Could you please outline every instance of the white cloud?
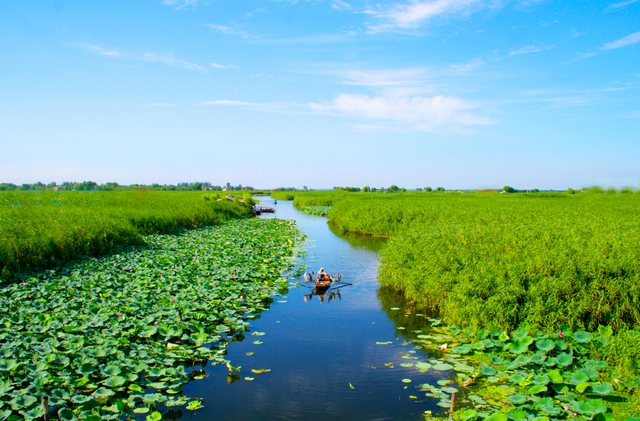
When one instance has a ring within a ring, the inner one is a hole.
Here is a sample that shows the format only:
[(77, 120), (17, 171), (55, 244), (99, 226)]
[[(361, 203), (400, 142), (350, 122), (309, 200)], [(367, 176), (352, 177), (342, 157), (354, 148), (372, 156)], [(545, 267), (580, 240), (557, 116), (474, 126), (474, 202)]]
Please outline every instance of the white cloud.
[(214, 68), (221, 69), (238, 69), (238, 67), (234, 65), (224, 65), (216, 63), (210, 63), (210, 66)]
[(543, 51), (543, 49), (548, 49), (548, 47), (545, 48), (532, 45), (527, 45), (529, 46), (524, 46), (517, 50), (514, 50), (509, 53), (509, 56), (519, 55), (523, 54), (532, 53)]
[(604, 50), (615, 49), (640, 42), (640, 32), (636, 32), (626, 36), (616, 41), (609, 43), (605, 44), (602, 48)]
[(376, 71), (367, 71), (353, 70), (338, 72), (335, 73), (344, 79), (343, 84), (378, 87), (391, 86), (399, 86), (416, 85), (425, 81), (427, 77), (425, 70), (418, 68), (409, 68), (407, 69), (399, 69)]
[(162, 0), (162, 4), (169, 6), (175, 6), (175, 9), (178, 10), (190, 7), (196, 7), (194, 6), (202, 0)]
[(213, 24), (207, 24), (206, 26), (210, 27), (210, 28), (218, 31), (221, 32), (226, 35), (235, 35), (239, 36), (243, 38), (253, 38), (255, 37), (251, 35), (244, 31), (233, 28), (232, 28), (228, 26)]
[(490, 119), (474, 114), (468, 111), (479, 107), (479, 104), (473, 104), (452, 96), (444, 96), (424, 97), (420, 96), (406, 97), (374, 96), (344, 93), (339, 95), (332, 101), (309, 104), (310, 108), (317, 113), (336, 115), (357, 119), (374, 120), (376, 123), (359, 125), (364, 128), (381, 127), (392, 130), (433, 131), (442, 131), (446, 132), (459, 131), (469, 131), (468, 126), (492, 124)]
[(189, 69), (207, 72), (209, 71), (206, 68), (200, 65), (171, 57), (170, 56), (160, 55), (153, 53), (147, 53), (142, 56), (144, 60), (161, 62), (170, 65), (175, 65)]
[(487, 62), (486, 61), (479, 58), (475, 58), (473, 59), (467, 63), (459, 64), (451, 64), (450, 66), (451, 70), (455, 71), (456, 72), (468, 72), (473, 70), (485, 64)]
[(119, 52), (111, 50), (108, 50), (102, 47), (86, 43), (80, 43), (79, 46), (96, 54), (113, 57), (118, 57), (126, 55), (126, 54)]
[(336, 9), (337, 10), (353, 10), (353, 6), (341, 0), (332, 0), (332, 8)]
[(365, 12), (391, 22), (370, 26), (371, 32), (377, 32), (402, 28), (411, 28), (419, 26), (423, 22), (440, 15), (453, 14), (459, 14), (466, 15), (485, 7), (485, 0), (441, 0), (421, 1), (413, 0), (408, 4), (397, 4), (389, 8), (381, 10), (374, 10), (370, 9)]
[(235, 105), (256, 106), (261, 106), (265, 104), (257, 103), (253, 103), (241, 101), (227, 100), (214, 100), (216, 101), (211, 101), (203, 102), (196, 105)]
[(608, 11), (616, 9), (621, 8), (639, 1), (640, 0), (626, 0), (628, 1), (623, 1), (614, 3), (605, 8), (605, 11)]

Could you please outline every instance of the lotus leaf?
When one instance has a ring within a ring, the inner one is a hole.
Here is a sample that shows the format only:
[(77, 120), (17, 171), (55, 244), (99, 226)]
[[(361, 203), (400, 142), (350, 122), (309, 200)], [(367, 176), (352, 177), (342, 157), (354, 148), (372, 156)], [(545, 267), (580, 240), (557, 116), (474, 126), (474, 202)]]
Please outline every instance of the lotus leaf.
[(22, 396), (18, 396), (11, 400), (11, 405), (14, 410), (20, 410), (26, 408), (27, 408), (33, 405), (37, 402), (37, 398), (33, 396), (29, 395), (24, 395)]
[(505, 414), (501, 412), (494, 412), (494, 413), (483, 419), (486, 421), (506, 421), (508, 420), (508, 416)]
[(438, 363), (440, 364), (436, 364), (431, 367), (435, 370), (442, 371), (453, 369), (454, 366), (446, 363)]
[(511, 419), (515, 421), (523, 421), (528, 420), (528, 413), (521, 410), (514, 410), (506, 414)]
[(517, 341), (516, 342), (512, 342), (507, 345), (506, 349), (512, 353), (517, 355), (523, 353), (528, 350), (529, 343)]
[(555, 341), (554, 341), (550, 339), (541, 339), (536, 342), (536, 347), (541, 350), (544, 351), (548, 352), (554, 349), (555, 347)]
[(159, 411), (155, 411), (146, 417), (146, 421), (159, 421), (162, 419), (162, 415)]
[(609, 384), (607, 383), (603, 383), (598, 385), (592, 386), (591, 390), (595, 393), (602, 395), (607, 395), (613, 391), (613, 387)]
[(77, 418), (73, 411), (67, 408), (63, 408), (58, 411), (58, 415), (62, 421), (73, 421), (77, 419)]
[(498, 373), (496, 372), (498, 371), (493, 368), (485, 365), (480, 368), (480, 373), (486, 376), (493, 376)]
[(93, 392), (92, 395), (97, 399), (104, 399), (115, 394), (116, 393), (112, 390), (107, 388), (101, 387)]
[(589, 377), (583, 373), (581, 372), (574, 372), (564, 377), (566, 378), (565, 379), (568, 383), (576, 385), (580, 383), (589, 381)]
[(529, 393), (533, 395), (545, 392), (548, 390), (547, 386), (543, 384), (539, 384), (532, 387), (528, 390)]
[(413, 381), (410, 379), (405, 379), (407, 378), (401, 380), (403, 381), (401, 382), (406, 383), (410, 383)]
[(461, 420), (464, 421), (468, 421), (476, 419), (479, 415), (475, 410), (469, 409), (458, 415)]
[(581, 343), (586, 343), (590, 341), (592, 337), (593, 336), (589, 333), (584, 331), (578, 331), (573, 334), (573, 338), (576, 342)]
[(566, 366), (570, 365), (573, 361), (573, 356), (567, 353), (562, 353), (555, 358), (555, 359), (558, 365), (565, 366)]
[(508, 401), (514, 404), (522, 404), (526, 402), (527, 402), (528, 398), (525, 396), (520, 394), (516, 394), (508, 397)]

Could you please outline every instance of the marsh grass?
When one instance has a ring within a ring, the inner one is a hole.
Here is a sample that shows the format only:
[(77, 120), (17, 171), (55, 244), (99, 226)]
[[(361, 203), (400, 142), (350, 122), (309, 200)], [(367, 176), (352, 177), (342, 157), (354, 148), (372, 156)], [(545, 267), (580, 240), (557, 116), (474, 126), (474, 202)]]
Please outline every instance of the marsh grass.
[(183, 229), (196, 228), (249, 214), (249, 208), (233, 202), (214, 202), (203, 200), (202, 192), (135, 192), (37, 192), (28, 193), (18, 192), (0, 192), (0, 275), (4, 281), (9, 280), (13, 273), (38, 268), (51, 268), (81, 256), (97, 256), (119, 247), (143, 244), (143, 235), (176, 233)]

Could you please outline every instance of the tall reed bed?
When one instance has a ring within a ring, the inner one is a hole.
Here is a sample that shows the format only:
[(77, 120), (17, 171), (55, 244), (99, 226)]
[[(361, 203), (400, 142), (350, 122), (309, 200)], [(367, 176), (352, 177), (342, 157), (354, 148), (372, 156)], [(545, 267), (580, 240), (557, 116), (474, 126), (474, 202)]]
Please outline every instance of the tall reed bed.
[(173, 233), (185, 228), (193, 228), (219, 223), (226, 219), (249, 215), (249, 207), (227, 201), (217, 202), (205, 201), (201, 192), (67, 192), (63, 193), (51, 192), (32, 193), (12, 192), (0, 192), (0, 275), (5, 282), (13, 273), (35, 268), (50, 268), (83, 255), (95, 256), (106, 253), (116, 247), (143, 244), (142, 235)]
[(449, 195), (393, 198), (389, 195), (367, 198), (347, 198), (334, 204), (328, 217), (343, 230), (393, 237), (382, 252), (381, 284), (402, 288), (409, 297), (431, 308), (438, 308), (446, 319), (457, 324), (509, 328), (524, 324), (534, 327), (562, 326), (593, 330), (601, 324), (608, 324), (616, 328), (634, 328), (640, 326), (640, 235), (640, 198), (633, 196), (592, 195), (581, 197), (533, 198), (519, 195), (505, 196)]

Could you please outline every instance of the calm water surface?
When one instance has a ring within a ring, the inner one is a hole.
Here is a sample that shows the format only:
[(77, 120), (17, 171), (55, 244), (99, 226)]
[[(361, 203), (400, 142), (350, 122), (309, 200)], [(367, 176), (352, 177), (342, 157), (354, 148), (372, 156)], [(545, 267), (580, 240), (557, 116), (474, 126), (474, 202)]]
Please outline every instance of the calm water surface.
[[(418, 334), (414, 330), (428, 331), (426, 317), (406, 315), (404, 310), (389, 310), (393, 307), (404, 308), (399, 296), (379, 293), (378, 272), (378, 252), (383, 240), (362, 236), (340, 234), (329, 227), (326, 218), (307, 215), (294, 209), (291, 201), (281, 201), (275, 206), (272, 199), (261, 197), (263, 204), (278, 209), (275, 217), (294, 220), (310, 239), (306, 257), (307, 268), (317, 272), (321, 266), (329, 273), (341, 272), (342, 280), (354, 284), (340, 290), (339, 294), (325, 296), (323, 302), (306, 287), (292, 288), (286, 296), (277, 297), (271, 308), (252, 323), (252, 332), (264, 332), (265, 336), (251, 336), (248, 332), (245, 340), (229, 344), (227, 358), (236, 366), (242, 366), (239, 380), (228, 384), (227, 368), (221, 365), (204, 367), (209, 377), (186, 385), (184, 391), (189, 396), (202, 398), (205, 407), (195, 412), (174, 409), (166, 416), (175, 418), (204, 420), (418, 420), (426, 410), (439, 411), (435, 400), (427, 398), (415, 387), (422, 383), (433, 383), (445, 374), (420, 373), (414, 368), (400, 368), (400, 363), (418, 361), (402, 359), (402, 355), (426, 357), (420, 349), (411, 355), (414, 346), (404, 340)], [(250, 369), (272, 369), (268, 373), (254, 374)], [(409, 385), (401, 382), (406, 378), (413, 380)], [(375, 343), (393, 341), (386, 346)], [(246, 381), (243, 377), (253, 377), (255, 381)], [(393, 361), (394, 368), (384, 366)], [(419, 399), (409, 399), (412, 394)]]

